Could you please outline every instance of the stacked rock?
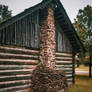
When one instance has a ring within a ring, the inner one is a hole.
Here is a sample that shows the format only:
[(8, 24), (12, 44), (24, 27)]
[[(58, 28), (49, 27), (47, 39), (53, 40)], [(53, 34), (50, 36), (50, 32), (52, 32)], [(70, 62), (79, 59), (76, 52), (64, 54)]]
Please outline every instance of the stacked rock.
[(48, 67), (47, 67), (41, 63), (40, 63), (33, 72), (32, 75), (32, 83), (31, 88), (32, 92), (66, 92), (67, 86), (68, 86), (67, 83), (66, 79), (65, 74), (63, 71), (59, 71), (51, 69)]

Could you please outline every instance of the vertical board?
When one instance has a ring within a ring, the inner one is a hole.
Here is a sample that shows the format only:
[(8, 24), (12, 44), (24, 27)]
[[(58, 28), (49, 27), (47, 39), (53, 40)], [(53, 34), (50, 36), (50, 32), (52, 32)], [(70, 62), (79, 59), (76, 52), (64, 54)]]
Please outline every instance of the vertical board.
[(58, 22), (56, 22), (56, 50), (60, 52), (72, 52), (72, 48), (70, 43), (69, 40), (60, 26)]
[(39, 25), (39, 11), (37, 11), (27, 16), (20, 20), (19, 20), (5, 28), (1, 30), (0, 31), (0, 39), (1, 37), (0, 42), (0, 44), (4, 45), (8, 44), (6, 45), (12, 45), (24, 47), (36, 48), (38, 49), (40, 45), (40, 40), (39, 42), (40, 37), (39, 32), (40, 34)]

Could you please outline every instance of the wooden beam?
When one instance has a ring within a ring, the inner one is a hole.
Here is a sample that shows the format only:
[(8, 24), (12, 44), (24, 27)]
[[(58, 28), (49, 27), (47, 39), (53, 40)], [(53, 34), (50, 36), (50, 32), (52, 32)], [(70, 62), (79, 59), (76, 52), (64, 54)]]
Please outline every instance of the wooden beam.
[(55, 19), (62, 19), (60, 20), (64, 19), (63, 15), (60, 14), (60, 15), (55, 16)]
[(72, 52), (72, 58), (73, 68), (72, 72), (73, 70), (72, 78), (73, 76), (73, 80), (72, 81), (74, 85), (75, 81), (75, 54), (76, 53)]

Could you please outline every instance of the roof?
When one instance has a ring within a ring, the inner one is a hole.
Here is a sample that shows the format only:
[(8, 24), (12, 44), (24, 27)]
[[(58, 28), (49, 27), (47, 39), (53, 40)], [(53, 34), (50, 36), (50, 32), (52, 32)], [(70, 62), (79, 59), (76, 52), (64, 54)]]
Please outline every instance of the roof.
[(52, 3), (56, 5), (57, 6), (54, 10), (55, 18), (57, 20), (61, 27), (64, 31), (64, 32), (67, 36), (69, 38), (70, 42), (71, 43), (73, 48), (75, 51), (73, 52), (85, 51), (85, 49), (83, 45), (80, 40), (80, 39), (77, 34), (74, 27), (73, 26), (64, 8), (60, 1), (61, 0), (43, 0), (42, 2), (34, 6), (29, 8), (17, 15), (11, 18), (6, 21), (2, 22), (0, 25), (0, 30), (10, 25), (19, 20), (32, 13), (35, 11), (37, 11), (37, 10), (45, 8), (48, 4), (52, 4)]

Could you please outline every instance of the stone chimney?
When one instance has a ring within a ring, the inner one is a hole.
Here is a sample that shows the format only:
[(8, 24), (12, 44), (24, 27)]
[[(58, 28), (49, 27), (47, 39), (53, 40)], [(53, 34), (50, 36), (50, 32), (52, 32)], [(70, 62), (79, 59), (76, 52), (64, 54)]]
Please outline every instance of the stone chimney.
[(40, 19), (41, 20), (40, 27), (41, 25), (40, 32), (40, 42), (41, 40), (40, 45), (40, 61), (48, 67), (54, 69), (55, 69), (55, 65), (56, 61), (55, 59), (56, 51), (56, 47), (55, 32), (55, 27), (54, 18), (54, 14), (53, 10), (49, 5), (49, 7), (45, 9), (41, 12), (41, 16), (42, 15)]

